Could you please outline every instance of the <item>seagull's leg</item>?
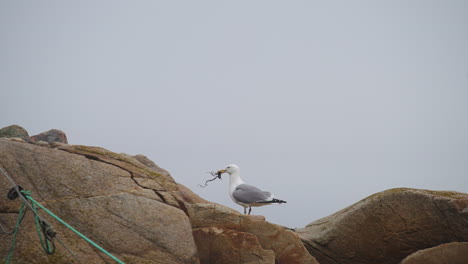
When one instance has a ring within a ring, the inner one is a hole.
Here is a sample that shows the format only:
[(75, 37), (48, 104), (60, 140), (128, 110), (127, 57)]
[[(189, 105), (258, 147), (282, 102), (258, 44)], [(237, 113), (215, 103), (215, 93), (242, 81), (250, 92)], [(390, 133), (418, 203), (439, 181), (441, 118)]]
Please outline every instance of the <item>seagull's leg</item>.
[(246, 211), (246, 207), (244, 207), (244, 214), (248, 213)]
[(252, 214), (251, 213), (251, 211), (252, 209), (250, 205), (248, 215)]

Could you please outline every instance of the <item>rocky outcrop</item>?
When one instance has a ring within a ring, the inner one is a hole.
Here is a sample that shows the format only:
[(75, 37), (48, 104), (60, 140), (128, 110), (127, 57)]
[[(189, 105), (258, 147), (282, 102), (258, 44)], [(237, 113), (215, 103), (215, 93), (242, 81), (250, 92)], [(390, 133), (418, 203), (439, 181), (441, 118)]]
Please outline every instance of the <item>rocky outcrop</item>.
[[(127, 263), (198, 263), (198, 255), (192, 232), (191, 223), (184, 211), (177, 207), (177, 184), (171, 179), (145, 166), (130, 156), (117, 154), (100, 148), (57, 144), (52, 148), (0, 139), (0, 164), (23, 188), (31, 191), (34, 198), (78, 230)], [(32, 217), (27, 215), (21, 226), (14, 256), (15, 263), (74, 263), (74, 258), (60, 246), (54, 255), (45, 255), (37, 244), (37, 236)], [(110, 262), (109, 258), (100, 253), (76, 235), (49, 217), (46, 217), (53, 225), (59, 237), (78, 257), (84, 263)], [(0, 220), (4, 225), (12, 227), (16, 221), (20, 200), (9, 201), (3, 194), (0, 198)], [(0, 241), (1, 252), (4, 257), (12, 239), (8, 236), (2, 235)], [(10, 183), (1, 175), (0, 192), (6, 194), (11, 187)]]
[[(126, 263), (190, 264), (195, 263), (259, 263), (272, 264), (317, 263), (305, 248), (300, 239), (294, 232), (267, 222), (262, 217), (242, 215), (226, 207), (204, 200), (184, 186), (175, 182), (171, 175), (143, 155), (132, 156), (113, 152), (97, 147), (70, 145), (55, 141), (44, 144), (38, 144), (32, 140), (0, 139), (0, 165), (25, 189), (30, 191), (35, 199), (85, 235)], [(46, 255), (38, 245), (38, 238), (30, 212), (23, 220), (17, 239), (17, 245), (13, 255), (14, 263), (77, 263), (75, 257), (58, 244), (55, 254)], [(104, 255), (75, 234), (42, 212), (43, 216), (53, 225), (59, 239), (71, 250), (82, 263), (114, 263), (108, 256)], [(20, 200), (8, 200), (6, 195), (0, 195), (0, 225), (12, 228), (17, 220)], [(10, 246), (11, 235), (0, 233), (0, 256), (2, 261)], [(0, 193), (6, 194), (13, 185), (0, 174)]]
[(12, 126), (5, 127), (0, 129), (0, 138), (18, 138), (25, 139), (29, 137), (28, 132), (23, 128), (17, 125), (10, 125)]
[(41, 141), (49, 143), (58, 142), (68, 144), (67, 136), (66, 135), (63, 131), (55, 129), (51, 129), (51, 130), (44, 132), (34, 136), (32, 136), (28, 139), (34, 142), (38, 142)]
[(263, 217), (242, 215), (231, 209), (215, 204), (187, 204), (187, 211), (192, 223), (194, 230), (194, 237), (198, 247), (200, 256), (201, 263), (221, 263), (225, 264), (244, 263), (261, 263), (302, 264), (313, 264), (318, 263), (307, 251), (302, 244), (298, 236), (292, 231), (282, 227), (264, 221)]
[(303, 240), (308, 250), (322, 264), (347, 264), (366, 263), (394, 264), (398, 263), (408, 255), (418, 250), (427, 248), (454, 241), (468, 241), (468, 194), (453, 192), (442, 192), (401, 188), (389, 190), (373, 195), (354, 204), (334, 214), (316, 221), (297, 231)]
[(422, 250), (416, 252), (410, 255), (403, 260), (400, 264), (464, 264), (468, 263), (468, 242), (453, 242), (451, 243), (443, 244), (435, 247)]
[(263, 249), (256, 236), (249, 233), (233, 231), (233, 230), (217, 227), (207, 227), (207, 228), (194, 229), (194, 236), (196, 239), (200, 255), (200, 262), (208, 264), (228, 264), (247, 263), (270, 264), (275, 263), (275, 255), (273, 251)]
[(12, 126), (5, 127), (0, 129), (0, 138), (12, 138), (18, 141), (30, 142), (45, 146), (49, 143), (59, 142), (60, 143), (68, 144), (67, 136), (63, 131), (55, 129), (50, 130), (33, 136), (29, 136), (27, 130), (20, 126), (16, 125), (10, 125)]
[[(468, 241), (468, 194), (410, 189), (394, 189), (375, 194), (334, 214), (316, 221), (303, 228), (294, 231), (265, 221), (264, 217), (244, 215), (221, 205), (204, 200), (183, 185), (177, 183), (170, 174), (143, 155), (132, 156), (113, 152), (102, 148), (66, 144), (66, 137), (53, 136), (52, 130), (30, 138), (17, 126), (1, 130), (5, 138), (0, 138), (0, 165), (25, 189), (30, 191), (35, 199), (84, 234), (126, 263), (183, 264), (319, 264), (409, 264), (430, 263), (427, 259), (453, 264), (466, 258), (466, 243), (449, 243)], [(40, 212), (53, 226), (57, 236), (77, 257), (58, 244), (55, 254), (46, 255), (39, 245), (33, 218), (29, 211), (21, 224), (12, 263), (78, 263), (77, 259), (82, 263), (114, 263), (109, 258), (43, 212)], [(16, 225), (21, 200), (7, 200), (6, 195), (0, 195), (0, 224), (3, 229), (11, 229)], [(5, 259), (13, 236), (0, 232), (0, 259)], [(6, 194), (13, 186), (4, 176), (0, 174), (0, 193)]]

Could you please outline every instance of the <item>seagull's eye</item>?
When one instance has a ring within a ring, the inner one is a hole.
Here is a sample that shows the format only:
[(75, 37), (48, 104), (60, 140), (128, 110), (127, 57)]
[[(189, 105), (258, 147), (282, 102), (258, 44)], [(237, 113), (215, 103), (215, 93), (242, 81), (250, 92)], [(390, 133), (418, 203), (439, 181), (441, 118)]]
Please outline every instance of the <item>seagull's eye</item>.
[(230, 169), (230, 166), (226, 167), (229, 169)]

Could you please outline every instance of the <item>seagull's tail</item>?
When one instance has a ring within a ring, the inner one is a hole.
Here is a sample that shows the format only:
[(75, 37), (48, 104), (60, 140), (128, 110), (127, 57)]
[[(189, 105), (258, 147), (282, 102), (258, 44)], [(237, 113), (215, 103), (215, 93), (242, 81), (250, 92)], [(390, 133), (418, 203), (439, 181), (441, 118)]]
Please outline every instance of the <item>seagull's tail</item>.
[(268, 201), (263, 201), (259, 203), (277, 203), (275, 204), (287, 203), (286, 201), (274, 198), (273, 199)]
[(274, 198), (273, 197), (272, 203), (280, 203), (278, 204), (284, 203), (288, 203), (286, 201)]

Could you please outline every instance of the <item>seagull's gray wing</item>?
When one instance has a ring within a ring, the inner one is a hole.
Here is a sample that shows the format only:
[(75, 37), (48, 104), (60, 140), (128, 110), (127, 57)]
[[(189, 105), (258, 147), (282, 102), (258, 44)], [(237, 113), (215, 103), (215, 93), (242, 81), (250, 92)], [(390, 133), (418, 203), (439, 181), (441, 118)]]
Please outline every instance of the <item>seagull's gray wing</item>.
[(239, 184), (241, 185), (237, 186), (232, 195), (234, 199), (238, 202), (248, 204), (264, 202), (270, 201), (273, 195), (269, 192), (263, 191), (254, 186), (246, 184)]

